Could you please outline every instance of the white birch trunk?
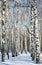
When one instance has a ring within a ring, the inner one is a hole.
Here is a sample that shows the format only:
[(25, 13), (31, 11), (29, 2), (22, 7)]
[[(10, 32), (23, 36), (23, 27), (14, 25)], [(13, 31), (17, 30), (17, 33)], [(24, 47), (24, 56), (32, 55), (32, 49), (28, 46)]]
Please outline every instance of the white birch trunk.
[(31, 45), (31, 56), (33, 61), (35, 57), (34, 56), (35, 51), (34, 50), (35, 46), (34, 48), (34, 35), (31, 35), (34, 34), (34, 19), (33, 14), (34, 16), (33, 12), (33, 8), (31, 6), (31, 25), (30, 29), (31, 31), (29, 32), (33, 33), (30, 35), (30, 39), (31, 43), (30, 41)]
[(19, 42), (17, 44), (18, 48), (18, 55), (20, 51), (20, 26), (19, 23), (17, 29), (18, 27), (18, 37), (17, 41)]
[(25, 41), (24, 39), (25, 43), (25, 51), (27, 54), (27, 31), (25, 29)]
[(34, 38), (35, 33), (35, 29), (34, 26), (35, 28), (34, 21), (35, 23), (34, 16), (34, 12), (32, 7), (32, 27), (33, 25), (32, 30), (32, 34), (33, 34), (32, 36), (33, 40), (32, 41), (33, 45), (32, 43), (33, 47), (33, 50), (32, 48), (33, 52), (32, 51), (33, 55), (32, 59), (34, 60), (35, 58), (35, 36)]
[(12, 44), (11, 48), (12, 46), (12, 57), (14, 57), (14, 44), (13, 40), (15, 40), (13, 38), (14, 34), (13, 33), (14, 29), (12, 29), (12, 41), (11, 46)]
[[(5, 34), (5, 29), (6, 17), (6, 0), (5, 1), (3, 0), (2, 3), (1, 7), (2, 5), (2, 12), (1, 10), (2, 16), (1, 24), (2, 28), (2, 62), (4, 62), (5, 51), (5, 47), (4, 46), (6, 42), (5, 43), (5, 38), (6, 32)], [(4, 4), (3, 5), (3, 3), (4, 3)]]
[(15, 36), (15, 28), (12, 28), (12, 47), (11, 45), (12, 49), (12, 57), (15, 57), (16, 55), (16, 47)]
[(40, 45), (39, 34), (39, 26), (38, 22), (39, 24), (38, 19), (37, 8), (36, 6), (34, 7), (35, 11), (35, 35), (36, 39), (35, 37), (36, 47), (36, 63), (39, 63), (40, 61)]
[(23, 51), (23, 32), (21, 28), (21, 44), (20, 42), (21, 49), (20, 47), (21, 50), (21, 54)]

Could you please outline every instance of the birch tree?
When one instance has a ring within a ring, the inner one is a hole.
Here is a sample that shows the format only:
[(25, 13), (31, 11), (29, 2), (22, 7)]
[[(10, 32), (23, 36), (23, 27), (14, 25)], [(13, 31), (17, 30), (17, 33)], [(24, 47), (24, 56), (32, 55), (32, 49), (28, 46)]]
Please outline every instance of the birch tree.
[(25, 40), (24, 38), (25, 44), (25, 51), (27, 54), (27, 31), (25, 29)]
[(9, 60), (9, 37), (8, 33), (9, 29), (6, 29), (6, 42), (5, 47), (6, 49), (5, 50), (8, 58)]
[(6, 47), (4, 47), (5, 43), (5, 33), (6, 35), (5, 31), (5, 27), (6, 19), (5, 20), (6, 14), (6, 0), (2, 0), (2, 5), (1, 3), (2, 11), (1, 10), (2, 18), (1, 22), (2, 30), (2, 51), (1, 49), (2, 55), (2, 62), (4, 62), (5, 50), (4, 48)]
[(34, 39), (34, 35), (33, 35), (32, 36), (33, 33), (34, 34), (34, 30), (35, 30), (34, 27), (34, 21), (35, 23), (34, 18), (34, 14), (33, 9), (33, 5), (31, 5), (31, 33), (32, 33), (31, 35), (31, 50), (32, 52), (31, 51), (32, 55), (32, 60), (36, 59), (35, 58), (35, 46), (34, 41), (35, 43)]
[(35, 34), (36, 40), (35, 38), (36, 46), (36, 63), (39, 63), (40, 61), (40, 45), (39, 34), (39, 26), (38, 21), (39, 23), (38, 19), (37, 8), (37, 6), (34, 7), (35, 13)]
[(20, 42), (21, 48), (21, 54), (23, 51), (23, 32), (21, 28), (21, 44)]
[(40, 46), (39, 33), (39, 25), (38, 16), (37, 3), (39, 1), (34, 0), (36, 1), (33, 0), (33, 4), (32, 4), (34, 7), (34, 11), (33, 9), (34, 13), (34, 17), (33, 15), (34, 19), (35, 22), (34, 23), (34, 28), (35, 32), (34, 30), (35, 34), (35, 45), (36, 49), (35, 47), (36, 51), (36, 63), (39, 63), (40, 61)]

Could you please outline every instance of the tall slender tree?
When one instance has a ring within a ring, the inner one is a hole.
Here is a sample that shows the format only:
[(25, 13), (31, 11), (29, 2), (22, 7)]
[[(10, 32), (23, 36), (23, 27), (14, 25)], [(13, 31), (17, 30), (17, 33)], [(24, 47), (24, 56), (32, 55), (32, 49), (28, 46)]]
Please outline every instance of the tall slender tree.
[(30, 36), (30, 40), (31, 52), (31, 56), (33, 61), (35, 57), (34, 47), (35, 49), (34, 44), (34, 34), (33, 36), (34, 32), (34, 16), (33, 18), (34, 15), (33, 10), (33, 6), (30, 2), (30, 14), (31, 18), (30, 27), (30, 32), (31, 32)]
[(37, 11), (37, 7), (36, 6), (34, 7), (35, 13), (35, 34), (36, 40), (35, 38), (36, 46), (36, 63), (39, 63), (40, 61), (40, 45), (39, 34), (39, 26), (38, 21), (39, 23), (38, 18)]
[(2, 17), (1, 21), (2, 31), (2, 51), (1, 49), (2, 55), (2, 62), (4, 62), (5, 50), (4, 45), (5, 47), (5, 36), (6, 32), (5, 34), (5, 29), (6, 17), (5, 19), (6, 15), (6, 0), (2, 0), (2, 5), (1, 3), (2, 11), (1, 10)]
[(33, 11), (34, 15), (33, 14), (34, 20), (34, 34), (35, 40), (34, 38), (35, 45), (36, 49), (35, 47), (36, 51), (36, 63), (39, 63), (40, 61), (40, 46), (39, 33), (39, 24), (37, 23), (39, 23), (38, 19), (38, 15), (37, 6), (38, 1), (34, 0), (32, 2), (33, 7)]

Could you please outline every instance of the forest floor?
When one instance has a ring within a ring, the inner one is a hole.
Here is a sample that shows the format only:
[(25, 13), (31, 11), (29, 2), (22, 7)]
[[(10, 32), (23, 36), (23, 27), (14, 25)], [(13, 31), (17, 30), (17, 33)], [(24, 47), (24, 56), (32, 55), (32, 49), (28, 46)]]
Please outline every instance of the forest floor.
[(31, 60), (30, 53), (25, 54), (25, 52), (24, 52), (18, 56), (14, 57), (13, 58), (11, 53), (9, 53), (10, 57), (8, 61), (7, 55), (5, 55), (5, 62), (1, 62), (1, 52), (0, 55), (0, 65), (42, 65), (42, 54), (41, 52), (40, 59), (40, 64), (36, 64), (34, 59), (34, 61)]

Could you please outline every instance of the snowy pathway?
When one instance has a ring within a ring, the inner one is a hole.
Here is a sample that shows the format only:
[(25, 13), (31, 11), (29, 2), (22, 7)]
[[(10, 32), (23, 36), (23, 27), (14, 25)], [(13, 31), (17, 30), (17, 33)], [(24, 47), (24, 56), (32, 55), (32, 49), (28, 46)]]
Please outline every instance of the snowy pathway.
[(8, 60), (6, 56), (5, 61), (4, 63), (1, 62), (1, 58), (0, 61), (0, 65), (42, 65), (42, 54), (41, 57), (41, 63), (40, 64), (36, 64), (35, 61), (31, 61), (31, 58), (29, 53), (27, 54), (23, 53), (23, 54), (13, 58), (13, 56), (12, 58), (10, 53), (10, 59)]

